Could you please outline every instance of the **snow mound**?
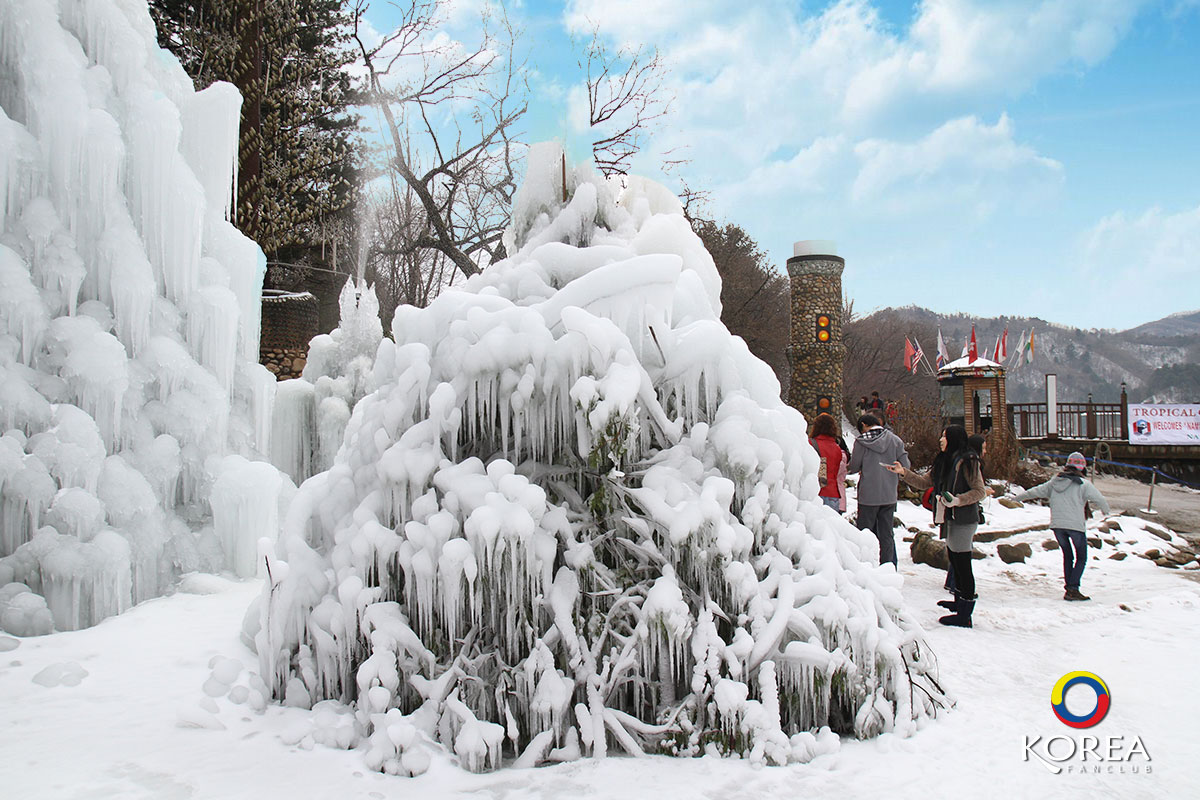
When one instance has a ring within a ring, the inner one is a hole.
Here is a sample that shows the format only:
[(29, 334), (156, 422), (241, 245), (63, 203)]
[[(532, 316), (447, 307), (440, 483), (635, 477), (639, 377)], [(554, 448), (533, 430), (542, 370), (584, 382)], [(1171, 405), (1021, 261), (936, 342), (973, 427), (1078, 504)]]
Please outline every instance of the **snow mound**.
[(334, 699), (353, 708), (372, 768), (396, 775), (427, 770), (434, 742), (471, 770), (604, 755), (614, 746), (630, 753), (734, 754), (777, 765), (836, 750), (836, 735), (906, 734), (944, 703), (918, 626), (901, 611), (900, 577), (877, 562), (876, 542), (817, 501), (817, 463), (801, 414), (782, 403), (774, 374), (719, 322), (719, 277), (710, 258), (666, 189), (636, 178), (622, 192), (584, 168), (568, 170), (557, 145), (534, 146), (507, 239), (511, 256), (421, 309), (398, 308), (393, 326), (397, 342), (381, 340), (371, 375), (375, 389), (355, 406), (333, 465), (301, 485), (268, 564), (269, 579), (246, 634), (254, 634), (263, 679), (276, 701), (307, 707)]
[[(212, 488), (234, 467), (230, 453), (261, 459), (267, 453), (274, 380), (257, 362), (260, 297), (265, 261), (260, 249), (230, 225), (241, 97), (230, 84), (216, 84), (198, 93), (174, 57), (159, 49), (145, 2), (108, 0), (0, 0), (0, 554), (0, 583), (25, 587), (5, 601), (4, 629), (24, 635), (48, 632), (34, 596), (43, 598), (58, 630), (85, 627), (164, 591), (185, 571), (228, 568), (249, 573), (259, 537), (271, 537), (272, 515), (256, 516), (213, 501)], [(285, 487), (275, 474), (238, 487), (268, 505)], [(209, 523), (215, 506), (225, 511), (215, 531)]]

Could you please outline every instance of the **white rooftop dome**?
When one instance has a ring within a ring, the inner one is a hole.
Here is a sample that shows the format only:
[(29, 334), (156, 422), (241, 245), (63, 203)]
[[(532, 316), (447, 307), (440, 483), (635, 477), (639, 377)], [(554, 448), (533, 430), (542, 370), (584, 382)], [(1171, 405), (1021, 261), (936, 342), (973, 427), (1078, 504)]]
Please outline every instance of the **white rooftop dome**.
[(837, 255), (836, 242), (832, 240), (804, 240), (795, 242), (793, 257), (816, 255)]

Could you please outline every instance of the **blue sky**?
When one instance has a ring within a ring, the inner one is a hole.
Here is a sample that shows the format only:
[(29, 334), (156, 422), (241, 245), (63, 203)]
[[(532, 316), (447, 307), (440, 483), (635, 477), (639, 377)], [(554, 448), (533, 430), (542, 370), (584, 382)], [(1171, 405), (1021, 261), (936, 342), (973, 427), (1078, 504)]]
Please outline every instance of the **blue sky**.
[[(690, 186), (711, 191), (710, 216), (744, 226), (781, 270), (797, 239), (834, 239), (847, 263), (843, 286), (860, 311), (915, 303), (946, 313), (1037, 316), (1073, 326), (1123, 329), (1176, 312), (1200, 309), (1200, 0), (967, 0), (798, 2), (699, 0), (571, 0), (565, 3), (530, 1), (509, 6), (509, 14), (524, 27), (532, 93), (526, 139), (562, 138), (577, 158), (587, 157), (590, 132), (579, 123), (580, 72), (571, 39), (586, 40), (594, 24), (609, 43), (657, 46), (669, 64), (668, 88), (676, 97), (673, 114), (652, 136), (632, 171), (661, 179), (662, 152), (684, 146), (691, 162), (680, 171)], [(450, 35), (469, 41), (481, 0), (457, 0), (446, 27)], [(386, 7), (377, 3), (371, 21), (386, 29)]]

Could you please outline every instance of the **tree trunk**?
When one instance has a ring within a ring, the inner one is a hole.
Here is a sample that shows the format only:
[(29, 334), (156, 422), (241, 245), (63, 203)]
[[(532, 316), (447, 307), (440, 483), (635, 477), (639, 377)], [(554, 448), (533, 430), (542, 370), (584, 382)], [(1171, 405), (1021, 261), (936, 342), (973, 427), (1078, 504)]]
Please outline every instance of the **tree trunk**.
[(238, 4), (234, 20), (238, 44), (238, 50), (235, 62), (235, 84), (243, 96), (239, 143), (238, 172), (237, 225), (244, 234), (257, 241), (261, 229), (262, 173), (262, 141), (261, 116), (264, 93), (263, 78), (263, 0), (243, 0)]

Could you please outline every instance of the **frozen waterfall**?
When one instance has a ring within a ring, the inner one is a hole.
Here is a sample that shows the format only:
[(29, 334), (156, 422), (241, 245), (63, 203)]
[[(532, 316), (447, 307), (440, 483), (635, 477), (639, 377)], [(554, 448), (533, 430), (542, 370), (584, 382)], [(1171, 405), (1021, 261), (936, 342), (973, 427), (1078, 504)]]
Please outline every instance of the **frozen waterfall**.
[[(198, 93), (174, 57), (159, 48), (146, 4), (140, 0), (0, 0), (0, 434), (0, 625), (15, 633), (47, 632), (47, 609), (57, 629), (81, 628), (163, 592), (180, 573), (200, 569), (253, 574), (259, 538), (275, 538), (276, 502), (289, 486), (269, 464), (247, 465), (268, 455), (275, 382), (257, 362), (260, 297), (266, 262), (259, 248), (230, 225), (241, 98), (232, 86), (218, 83)], [(236, 486), (237, 493), (213, 498), (221, 486)], [(245, 494), (253, 493), (260, 508), (246, 509)]]

